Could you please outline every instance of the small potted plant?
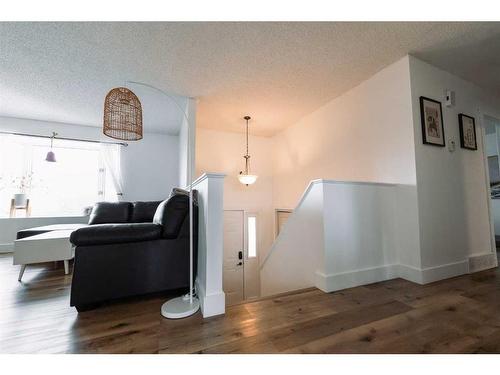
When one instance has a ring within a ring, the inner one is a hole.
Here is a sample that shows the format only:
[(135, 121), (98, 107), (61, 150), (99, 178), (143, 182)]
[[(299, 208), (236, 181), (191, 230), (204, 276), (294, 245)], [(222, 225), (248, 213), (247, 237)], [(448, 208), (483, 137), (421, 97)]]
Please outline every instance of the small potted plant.
[(14, 193), (14, 207), (19, 208), (26, 207), (28, 197), (27, 196), (32, 186), (33, 177), (33, 173), (29, 172), (22, 176), (16, 177), (12, 180), (12, 183), (19, 193)]

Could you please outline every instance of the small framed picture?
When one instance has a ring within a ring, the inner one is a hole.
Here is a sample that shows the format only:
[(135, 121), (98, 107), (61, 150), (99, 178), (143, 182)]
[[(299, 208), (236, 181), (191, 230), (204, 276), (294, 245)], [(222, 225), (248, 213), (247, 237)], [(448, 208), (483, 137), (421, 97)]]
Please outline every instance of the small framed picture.
[(472, 150), (477, 150), (476, 132), (475, 123), (475, 118), (471, 117), (464, 114), (459, 114), (459, 120), (460, 140), (461, 148)]
[(445, 141), (443, 120), (441, 103), (435, 100), (421, 96), (420, 101), (421, 118), (423, 138), (423, 143), (426, 144), (443, 147), (445, 146)]

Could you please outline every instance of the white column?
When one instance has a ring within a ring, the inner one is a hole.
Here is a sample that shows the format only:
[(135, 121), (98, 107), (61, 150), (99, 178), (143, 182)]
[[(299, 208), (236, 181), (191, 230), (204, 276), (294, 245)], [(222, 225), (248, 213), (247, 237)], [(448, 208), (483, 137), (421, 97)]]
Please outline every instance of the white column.
[(222, 288), (223, 274), (223, 202), (224, 174), (205, 173), (193, 183), (193, 188), (198, 190), (199, 202), (198, 259), (198, 269), (196, 283), (199, 300), (203, 317), (208, 317), (225, 313), (225, 295)]

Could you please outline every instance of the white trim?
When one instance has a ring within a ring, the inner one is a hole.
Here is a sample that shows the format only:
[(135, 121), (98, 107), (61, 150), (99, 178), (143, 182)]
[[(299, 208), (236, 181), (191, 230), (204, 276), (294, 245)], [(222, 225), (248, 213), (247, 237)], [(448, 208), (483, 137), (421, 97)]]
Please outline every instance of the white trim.
[[(479, 108), (478, 112), (479, 126), (481, 135), (482, 151), (482, 155), (485, 172), (485, 183), (487, 204), (489, 221), (490, 225), (490, 234), (491, 252), (496, 252), (496, 243), (494, 229), (494, 222), (493, 211), (491, 205), (491, 192), (489, 170), (488, 159), (486, 147), (486, 134), (484, 121), (486, 116), (497, 119), (493, 116), (490, 116), (484, 113)], [(495, 137), (496, 142), (498, 141), (496, 135)], [(495, 134), (497, 134), (496, 129), (495, 130)]]
[(469, 272), (469, 260), (467, 259), (462, 261), (445, 264), (437, 266), (429, 267), (422, 269), (422, 284), (425, 284), (466, 274), (470, 273)]
[(391, 183), (372, 182), (366, 181), (349, 181), (337, 180), (321, 179), (317, 179), (312, 181), (312, 183), (334, 184), (338, 184), (357, 185), (366, 185), (387, 186), (396, 186), (399, 184)]
[(4, 244), (0, 244), (0, 254), (12, 253), (14, 250), (14, 243), (2, 243)]
[(205, 290), (202, 286), (197, 279), (196, 282), (196, 287), (198, 298), (200, 302), (200, 307), (204, 318), (224, 314), (225, 312), (225, 293), (223, 292), (207, 295)]
[[(319, 271), (316, 271), (315, 286), (319, 289), (327, 293), (348, 288), (384, 281), (396, 278), (401, 278), (419, 284), (426, 284), (445, 279), (469, 273), (469, 259), (464, 261), (456, 262), (438, 266), (421, 269), (405, 265), (398, 264), (394, 264), (382, 266), (326, 275)], [(494, 258), (496, 267), (496, 258), (495, 254), (486, 254), (481, 257), (488, 257), (489, 265), (490, 269)]]
[(381, 266), (334, 274), (326, 275), (316, 270), (316, 287), (325, 292), (331, 292), (344, 289), (397, 278), (399, 276), (397, 270), (397, 265), (389, 265), (385, 266)]
[(423, 284), (423, 281), (422, 270), (408, 265), (399, 264), (395, 266), (397, 270), (398, 277), (419, 284)]
[(205, 173), (200, 176), (194, 181), (192, 182), (192, 186), (193, 188), (200, 183), (206, 179), (211, 178), (223, 178), (227, 175), (226, 174), (220, 173)]
[(469, 273), (477, 272), (488, 269), (498, 267), (498, 262), (496, 252), (492, 253), (488, 253), (473, 255), (469, 257)]

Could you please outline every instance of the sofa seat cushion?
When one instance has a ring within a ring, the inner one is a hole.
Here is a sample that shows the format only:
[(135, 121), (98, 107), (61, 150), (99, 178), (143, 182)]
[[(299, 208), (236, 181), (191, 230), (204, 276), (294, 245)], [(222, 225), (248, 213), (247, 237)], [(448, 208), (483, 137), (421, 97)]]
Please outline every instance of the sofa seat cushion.
[(128, 202), (97, 202), (93, 208), (89, 220), (89, 224), (92, 225), (96, 224), (113, 223), (125, 223), (129, 222), (131, 216), (132, 208), (132, 203)]
[(137, 202), (133, 202), (132, 214), (130, 222), (135, 223), (152, 223), (154, 215), (158, 206), (162, 201), (153, 201), (143, 202), (139, 201)]
[(48, 232), (60, 230), (76, 230), (88, 226), (88, 224), (78, 224), (55, 224), (25, 229), (18, 231), (17, 234), (16, 239), (21, 239), (36, 235), (41, 234)]
[(70, 237), (71, 243), (76, 246), (84, 246), (110, 244), (136, 242), (155, 240), (161, 238), (161, 226), (153, 223), (126, 223), (122, 224), (98, 224), (79, 229), (73, 232)]

